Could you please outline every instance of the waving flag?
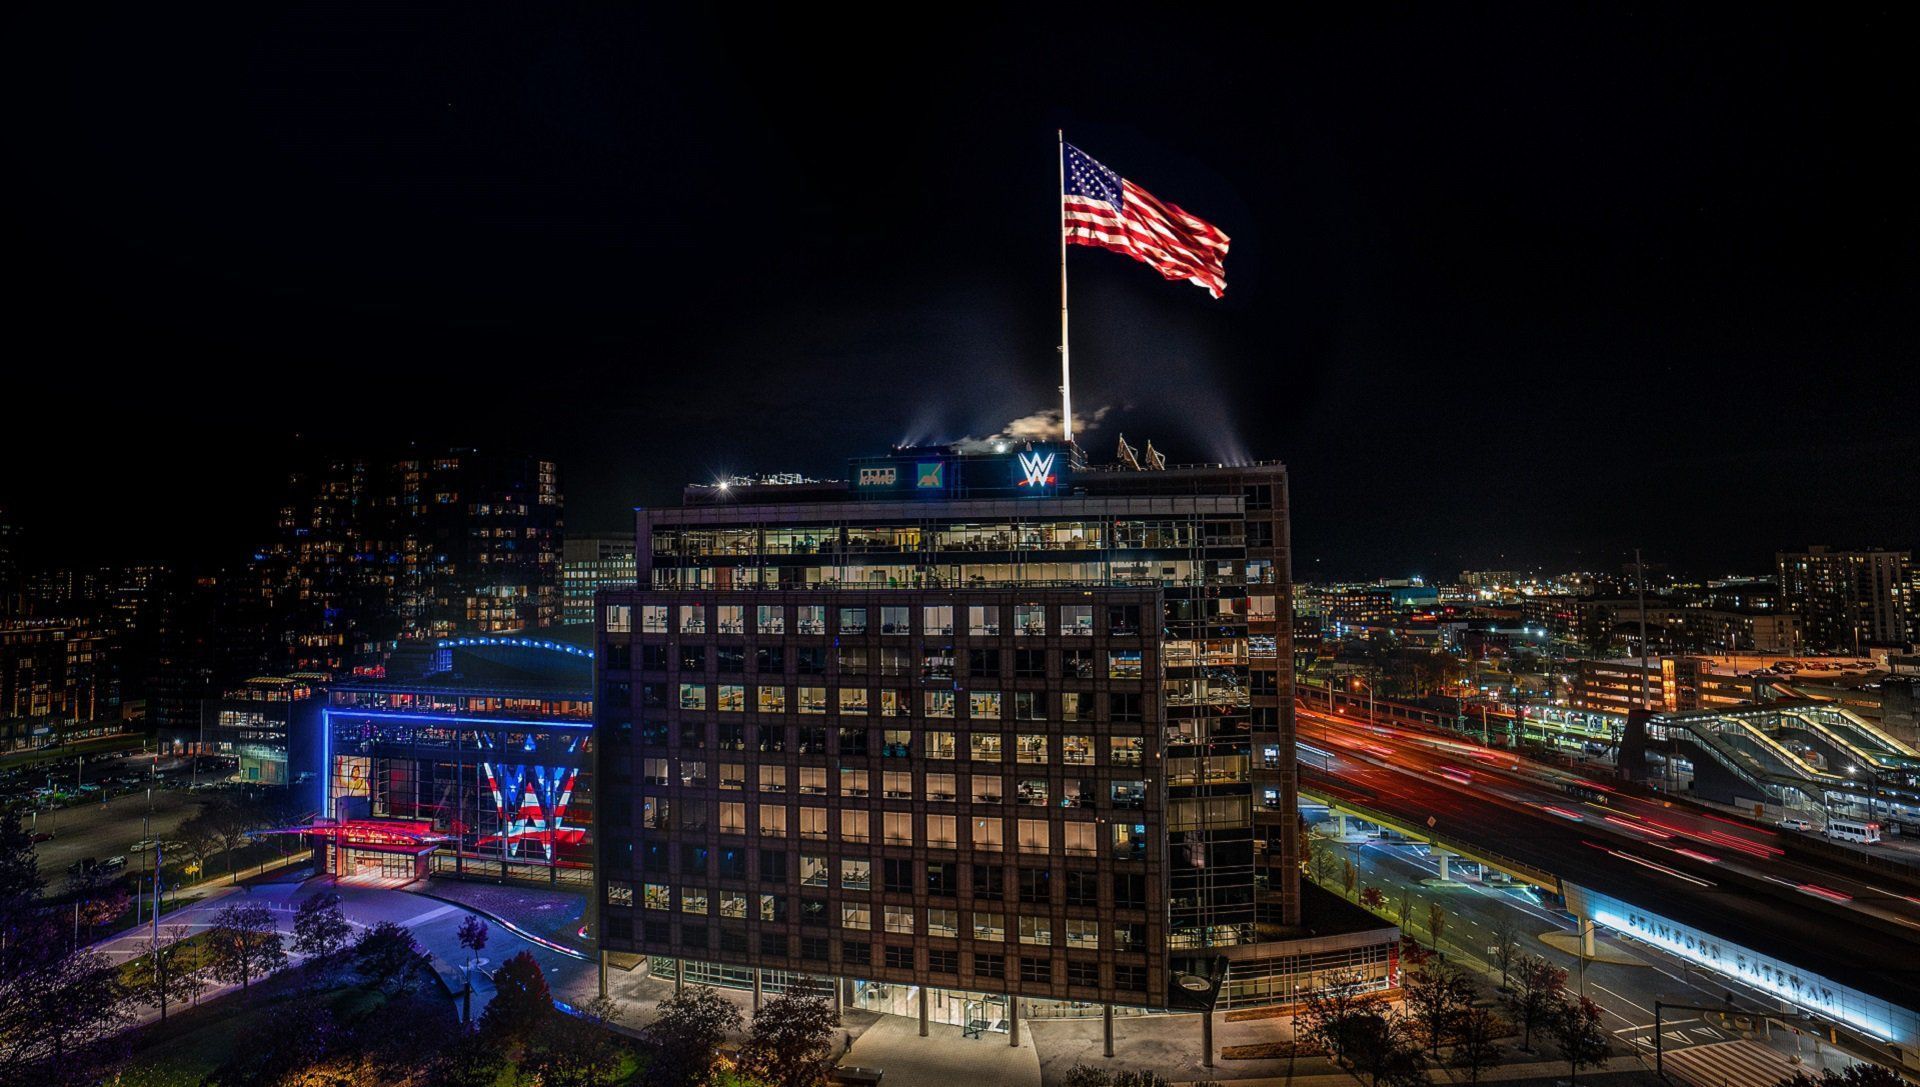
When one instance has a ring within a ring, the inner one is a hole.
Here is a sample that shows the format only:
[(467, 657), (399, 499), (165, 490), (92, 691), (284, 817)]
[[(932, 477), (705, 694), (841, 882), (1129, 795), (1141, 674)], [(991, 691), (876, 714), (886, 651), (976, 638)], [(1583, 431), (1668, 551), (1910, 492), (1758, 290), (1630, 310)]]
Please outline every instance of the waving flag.
[(1062, 225), (1065, 243), (1106, 248), (1148, 264), (1169, 280), (1184, 280), (1206, 288), (1215, 299), (1225, 290), (1224, 263), (1230, 239), (1217, 227), (1153, 196), (1073, 146), (1063, 144), (1063, 178)]

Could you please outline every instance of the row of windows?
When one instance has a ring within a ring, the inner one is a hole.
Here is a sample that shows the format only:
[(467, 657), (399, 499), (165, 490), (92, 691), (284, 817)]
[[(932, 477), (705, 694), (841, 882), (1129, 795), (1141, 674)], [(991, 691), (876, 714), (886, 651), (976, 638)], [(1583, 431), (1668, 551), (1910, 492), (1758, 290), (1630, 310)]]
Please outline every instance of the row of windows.
[[(1111, 885), (1113, 909), (1146, 909), (1149, 883), (1145, 874), (1121, 871), (1107, 875), (1081, 867), (1056, 874), (1050, 867), (1018, 866), (1011, 881), (1006, 867), (996, 864), (963, 865), (955, 861), (919, 861), (907, 858), (835, 857), (801, 853), (797, 878), (801, 887), (830, 888), (837, 881), (842, 890), (873, 890), (877, 879), (878, 889), (887, 894), (924, 893), (932, 899), (953, 899), (960, 896), (962, 877), (967, 876), (966, 892), (969, 899), (1017, 901), (1024, 904), (1052, 904), (1056, 882), (1060, 885), (1066, 906), (1101, 907), (1101, 887)], [(788, 851), (763, 847), (757, 851), (760, 883), (788, 886), (796, 880)], [(682, 844), (683, 869), (704, 874), (714, 850), (705, 845)], [(737, 868), (736, 878), (744, 880), (746, 869), (745, 852), (737, 847), (719, 848), (721, 874)], [(611, 879), (607, 885), (608, 905), (633, 906), (633, 884)]]
[[(764, 753), (783, 753), (790, 749), (802, 755), (874, 756), (949, 761), (958, 759), (963, 734), (967, 757), (974, 762), (1002, 763), (1011, 749), (1016, 763), (1059, 763), (1071, 766), (1093, 766), (1097, 749), (1094, 737), (1086, 734), (1060, 735), (1057, 751), (1049, 733), (956, 732), (939, 730), (840, 728), (833, 731), (834, 747), (829, 751), (827, 730), (800, 728), (791, 742), (781, 726), (760, 726), (751, 749)], [(1108, 765), (1137, 766), (1143, 762), (1144, 738), (1137, 736), (1108, 736)], [(704, 722), (682, 722), (678, 731), (678, 748), (689, 751), (705, 750), (710, 743)], [(713, 745), (719, 751), (749, 751), (746, 734), (720, 724)], [(669, 741), (669, 727), (662, 722), (641, 725), (642, 746), (665, 746)], [(666, 782), (665, 760), (649, 758), (642, 761), (648, 777)], [(703, 760), (682, 760), (682, 779), (695, 771), (705, 785), (706, 767)]]
[[(960, 976), (961, 952), (952, 949), (926, 948), (883, 944), (881, 964), (890, 969), (937, 976)], [(718, 942), (723, 953), (781, 959), (791, 958), (795, 944), (786, 932), (761, 931), (756, 945), (743, 930), (720, 926)], [(706, 924), (682, 923), (678, 940), (674, 939), (672, 926), (664, 922), (647, 922), (643, 927), (645, 945), (654, 950), (667, 949), (697, 953), (710, 949), (709, 929)], [(980, 980), (1009, 981), (1007, 956), (1001, 953), (971, 952), (972, 977)], [(1064, 978), (1069, 986), (1092, 989), (1101, 988), (1103, 966), (1100, 962), (1067, 959)], [(1110, 966), (1113, 989), (1130, 992), (1145, 992), (1150, 977), (1146, 966), (1122, 963)], [(1053, 959), (1016, 955), (1018, 980), (1027, 984), (1053, 984)], [(868, 940), (840, 940), (840, 962), (848, 967), (873, 967), (872, 945)], [(800, 936), (798, 942), (799, 959), (827, 963), (831, 942), (826, 936)], [(632, 922), (615, 916), (608, 921), (610, 936), (630, 937)], [(924, 954), (924, 966), (916, 962)]]
[[(803, 715), (911, 717), (939, 720), (960, 720), (959, 708), (965, 706), (968, 720), (1017, 720), (1069, 723), (1101, 719), (1121, 723), (1143, 721), (1147, 706), (1143, 695), (1136, 692), (1112, 692), (1099, 696), (1083, 692), (1011, 692), (1011, 699), (998, 691), (922, 691), (918, 715), (909, 691), (860, 687), (799, 687), (790, 701), (786, 687), (757, 686), (750, 706), (745, 686), (728, 685), (680, 684), (670, 706), (667, 684), (642, 684), (638, 703), (641, 710), (677, 709), (692, 712), (782, 714), (790, 711)], [(1246, 690), (1244, 686), (1232, 685), (1220, 688), (1222, 698)], [(1185, 687), (1169, 700), (1187, 697)], [(1104, 704), (1105, 716), (1096, 715), (1095, 707)], [(617, 705), (615, 691), (608, 704)]]
[[(761, 676), (828, 676), (830, 662), (837, 676), (917, 677), (923, 680), (948, 680), (964, 675), (969, 678), (1008, 678), (1001, 663), (1011, 661), (1011, 679), (1096, 679), (1103, 673), (1109, 679), (1136, 679), (1144, 676), (1142, 649), (1110, 651), (1101, 656), (1090, 649), (1020, 649), (1004, 655), (998, 648), (968, 648), (957, 653), (951, 645), (925, 645), (918, 654), (910, 647), (872, 649), (858, 645), (836, 647), (713, 645), (686, 642), (676, 647), (656, 643), (640, 645), (640, 669), (646, 672), (664, 672), (676, 668), (683, 673), (705, 674), (710, 670), (726, 675), (751, 672)], [(1222, 638), (1204, 642), (1169, 642), (1169, 650), (1178, 650), (1177, 664), (1228, 667), (1247, 664), (1244, 641), (1237, 638)], [(607, 647), (607, 667), (622, 670), (633, 667), (632, 645), (614, 642)], [(1050, 656), (1059, 663), (1057, 668), (1049, 668)]]
[[(833, 607), (825, 604), (643, 604), (638, 606), (641, 633), (721, 634), (804, 635), (863, 635), (904, 636), (914, 632), (912, 606), (902, 605)], [(956, 613), (966, 634), (997, 637), (1004, 630), (1018, 636), (1042, 636), (1054, 631), (1065, 637), (1094, 635), (1096, 607), (1089, 604), (1049, 605), (1037, 604), (991, 605), (930, 604), (919, 607), (919, 634), (944, 637), (956, 633)], [(1106, 606), (1104, 630), (1112, 637), (1138, 636), (1143, 632), (1141, 604)], [(632, 633), (634, 605), (608, 605), (604, 624), (608, 633)]]
[[(1010, 796), (1019, 804), (1042, 807), (1085, 808), (1102, 801), (1116, 810), (1143, 808), (1147, 789), (1145, 779), (1117, 779), (1102, 781), (1068, 777), (1057, 784), (1046, 777), (1017, 777), (1011, 780), (996, 772), (975, 772), (965, 779), (947, 771), (881, 771), (878, 790), (871, 770), (841, 767), (836, 775), (837, 791), (829, 791), (830, 771), (825, 767), (721, 763), (718, 788), (737, 791), (753, 787), (763, 794), (836, 795), (842, 798), (922, 799), (932, 802), (967, 802), (998, 805)], [(1238, 784), (1246, 780), (1247, 756), (1225, 756), (1208, 760), (1181, 759), (1175, 785)], [(700, 798), (671, 798), (649, 794), (642, 798), (644, 824), (651, 829), (673, 829), (670, 815), (694, 805), (704, 814), (708, 801)], [(664, 760), (649, 759), (643, 766), (643, 779), (650, 785), (672, 785)], [(705, 776), (689, 776), (680, 783), (689, 788), (709, 787)], [(694, 774), (683, 761), (683, 773)]]
[[(750, 823), (745, 803), (719, 802), (717, 824), (707, 822), (703, 808), (693, 815), (685, 802), (671, 809), (661, 797), (643, 799), (643, 817), (668, 821), (652, 829), (690, 833), (755, 834), (764, 839), (796, 838), (809, 840), (1000, 852), (1012, 845), (1018, 852), (1087, 857), (1099, 856), (1103, 846), (1115, 860), (1145, 860), (1148, 836), (1144, 824), (1067, 820), (1056, 824), (1049, 820), (999, 816), (962, 816), (862, 809), (840, 809), (836, 820), (826, 807), (759, 804)], [(644, 857), (647, 864), (665, 865), (664, 843), (650, 842)], [(1247, 797), (1225, 798), (1246, 806)]]
[[(959, 939), (965, 937), (976, 941), (1096, 950), (1102, 946), (1103, 923), (1094, 919), (1065, 918), (1058, 923), (1051, 916), (934, 908), (860, 902), (841, 902), (834, 923), (846, 930)], [(790, 920), (786, 896), (775, 894), (754, 895), (726, 890), (711, 893), (704, 887), (642, 883), (642, 905), (649, 910), (673, 912), (678, 898), (678, 912), (705, 917), (716, 913), (724, 919), (746, 920), (752, 908), (760, 921), (780, 923)], [(1117, 948), (1124, 939), (1131, 950), (1139, 925), (1114, 926), (1107, 942)], [(809, 920), (803, 913), (802, 923), (825, 924), (827, 915)]]

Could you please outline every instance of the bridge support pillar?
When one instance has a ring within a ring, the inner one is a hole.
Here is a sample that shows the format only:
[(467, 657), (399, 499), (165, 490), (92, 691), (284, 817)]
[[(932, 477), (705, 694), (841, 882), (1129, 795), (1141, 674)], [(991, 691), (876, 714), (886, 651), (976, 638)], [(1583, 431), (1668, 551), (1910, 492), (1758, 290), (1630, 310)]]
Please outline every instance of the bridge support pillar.
[(1449, 852), (1435, 848), (1432, 852), (1438, 863), (1438, 876), (1441, 881), (1446, 881), (1450, 879), (1450, 861), (1452, 856)]
[(1334, 812), (1336, 834), (1337, 838), (1346, 839), (1351, 833), (1349, 817), (1345, 812)]

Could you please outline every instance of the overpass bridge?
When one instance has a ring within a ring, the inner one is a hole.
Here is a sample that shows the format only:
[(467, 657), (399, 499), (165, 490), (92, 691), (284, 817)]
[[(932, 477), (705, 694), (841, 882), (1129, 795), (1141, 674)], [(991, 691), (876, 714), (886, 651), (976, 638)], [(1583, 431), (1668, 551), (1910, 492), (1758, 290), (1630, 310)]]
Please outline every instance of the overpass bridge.
[(1746, 706), (1727, 707), (1652, 715), (1646, 725), (1651, 750), (1681, 751), (1695, 763), (1697, 791), (1729, 792), (1738, 786), (1780, 806), (1813, 808), (1824, 812), (1864, 810), (1869, 819), (1884, 815), (1906, 822), (1920, 821), (1920, 752), (1848, 709), (1829, 703), (1797, 700)]

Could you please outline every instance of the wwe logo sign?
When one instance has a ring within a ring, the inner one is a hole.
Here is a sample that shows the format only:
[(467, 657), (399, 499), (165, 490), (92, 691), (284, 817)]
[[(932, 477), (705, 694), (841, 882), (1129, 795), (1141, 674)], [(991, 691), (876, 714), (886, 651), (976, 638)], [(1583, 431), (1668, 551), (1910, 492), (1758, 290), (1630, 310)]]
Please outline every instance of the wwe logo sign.
[(1052, 452), (1043, 453), (1034, 452), (1018, 454), (1018, 461), (1024, 477), (1019, 486), (1045, 486), (1054, 483), (1053, 469), (1056, 454)]

